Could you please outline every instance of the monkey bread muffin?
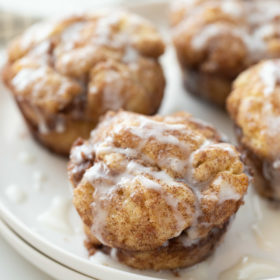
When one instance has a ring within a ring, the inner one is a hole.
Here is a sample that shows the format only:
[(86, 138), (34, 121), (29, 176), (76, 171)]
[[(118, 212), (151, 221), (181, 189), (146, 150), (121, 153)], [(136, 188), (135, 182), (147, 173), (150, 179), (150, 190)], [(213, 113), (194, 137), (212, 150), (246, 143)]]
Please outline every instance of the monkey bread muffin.
[(253, 167), (255, 172), (255, 185), (260, 194), (271, 199), (280, 200), (280, 59), (263, 61), (247, 70), (238, 77), (234, 83), (233, 90), (227, 101), (227, 107), (230, 114), (236, 125), (236, 130), (237, 136), (242, 147), (246, 153), (249, 161)]
[(158, 61), (159, 56), (164, 52), (164, 44), (158, 32), (149, 22), (135, 15), (121, 11), (104, 13), (82, 14), (67, 17), (57, 20), (36, 24), (11, 43), (8, 49), (8, 58), (3, 73), (3, 79), (5, 83), (12, 92), (21, 111), (34, 137), (40, 142), (54, 152), (67, 155), (73, 142), (79, 136), (87, 138), (90, 132), (97, 124), (100, 116), (109, 110), (117, 110), (121, 108), (145, 114), (155, 114), (162, 100), (165, 83), (162, 69)]
[(245, 69), (263, 59), (280, 57), (280, 1), (276, 0), (252, 0), (248, 1), (244, 0), (179, 0), (172, 6), (170, 18), (174, 43), (182, 70), (186, 88), (192, 93), (220, 106), (224, 106), (226, 98), (230, 92), (232, 81)]
[(221, 137), (213, 127), (194, 120), (188, 113), (177, 113), (172, 115), (149, 117), (134, 113), (121, 111), (107, 113), (103, 120), (91, 134), (89, 140), (78, 139), (70, 152), (69, 177), (74, 187), (73, 202), (84, 224), (89, 247), (113, 254), (121, 262), (138, 269), (172, 269), (189, 266), (201, 261), (210, 255), (225, 232), (230, 221), (242, 203), (248, 184), (248, 178), (244, 171), (244, 166), (240, 158), (240, 154), (231, 144), (223, 143)]

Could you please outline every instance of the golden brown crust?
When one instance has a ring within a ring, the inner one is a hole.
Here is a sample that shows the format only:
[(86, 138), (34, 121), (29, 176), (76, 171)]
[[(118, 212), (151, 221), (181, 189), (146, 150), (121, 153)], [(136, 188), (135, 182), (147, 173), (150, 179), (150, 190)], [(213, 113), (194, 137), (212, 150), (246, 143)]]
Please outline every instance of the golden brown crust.
[(80, 136), (86, 138), (98, 122), (100, 117), (108, 110), (117, 110), (121, 108), (145, 114), (154, 114), (160, 105), (163, 95), (165, 83), (162, 69), (158, 61), (159, 56), (164, 52), (164, 44), (159, 34), (149, 22), (135, 15), (119, 11), (102, 14), (84, 14), (53, 21), (38, 24), (32, 27), (11, 43), (8, 49), (8, 61), (4, 68), (3, 75), (4, 82), (12, 92), (32, 132), (41, 143), (58, 153), (67, 154), (74, 140)]
[(261, 158), (273, 159), (280, 154), (280, 143), (278, 140), (279, 137), (277, 127), (278, 119), (280, 114), (279, 107), (279, 86), (280, 60), (269, 60), (260, 63), (250, 68), (244, 72), (235, 80), (232, 92), (228, 98), (227, 103), (227, 108), (236, 125), (242, 129), (242, 134), (241, 142)]
[(250, 169), (254, 179), (253, 184), (254, 187), (260, 195), (270, 200), (276, 201), (280, 201), (279, 190), (277, 192), (277, 183), (274, 187), (273, 180), (272, 180), (274, 176), (272, 176), (274, 172), (273, 163), (266, 161), (258, 156), (252, 151), (242, 144), (241, 140), (243, 136), (242, 135), (242, 130), (236, 126), (235, 129), (236, 135), (239, 142), (239, 148), (243, 151), (244, 159), (247, 165)]
[[(151, 269), (155, 270), (170, 269), (175, 269), (183, 267), (188, 267), (198, 263), (202, 261), (210, 255), (213, 251), (223, 236), (226, 231), (228, 223), (222, 226), (224, 227), (214, 229), (209, 233), (207, 237), (203, 238), (196, 243), (190, 246), (184, 245), (184, 241), (185, 236), (183, 235), (177, 238), (171, 240), (163, 246), (154, 250), (146, 251), (129, 251), (118, 249), (114, 254), (117, 259), (121, 262), (127, 265), (137, 269)], [(109, 248), (100, 248), (107, 253)], [(112, 256), (112, 251), (109, 251)]]
[[(260, 0), (247, 1), (241, 0), (231, 0), (227, 1), (219, 0), (198, 0), (194, 1), (182, 0), (175, 3), (172, 8), (171, 13), (170, 20), (172, 27), (173, 39), (179, 61), (186, 76), (185, 80), (192, 83), (187, 88), (202, 97), (219, 105), (224, 105), (226, 98), (230, 91), (230, 83), (235, 79), (238, 74), (251, 65), (265, 58), (274, 58), (280, 56), (280, 38), (277, 30), (280, 25), (279, 14), (280, 16), (280, 5), (279, 1), (269, 0), (264, 2)], [(193, 74), (199, 77), (194, 81), (187, 77), (189, 73)], [(211, 77), (216, 81), (212, 81)]]
[(280, 200), (280, 167), (279, 163), (280, 155), (280, 144), (279, 140), (280, 134), (279, 126), (280, 112), (279, 108), (280, 103), (279, 94), (280, 88), (279, 84), (280, 74), (280, 60), (266, 60), (250, 68), (239, 76), (234, 83), (234, 88), (227, 101), (227, 108), (237, 127), (237, 135), (241, 146), (246, 152), (251, 163), (255, 170), (256, 182), (257, 189), (262, 195), (273, 199)]
[[(96, 239), (101, 243), (109, 247), (120, 249), (123, 255), (135, 255), (135, 263), (124, 260), (128, 265), (141, 268), (137, 262), (150, 252), (151, 256), (167, 242), (184, 234), (187, 240), (187, 247), (197, 242), (208, 239), (214, 228), (222, 228), (236, 212), (241, 204), (248, 185), (248, 178), (243, 172), (244, 167), (240, 159), (240, 155), (234, 147), (225, 143), (221, 143), (221, 137), (213, 128), (194, 119), (188, 113), (179, 113), (168, 116), (161, 116), (149, 117), (123, 111), (116, 113), (110, 112), (92, 133), (88, 141), (80, 140), (74, 145), (71, 153), (69, 167), (69, 176), (74, 188), (74, 204), (86, 227), (89, 240)], [(155, 269), (175, 267), (174, 252), (185, 251), (180, 245), (175, 251), (171, 248), (163, 252), (162, 259), (171, 261), (152, 266)], [(197, 259), (205, 257), (214, 246), (210, 240)], [(189, 260), (177, 264), (177, 267), (188, 265)], [(142, 268), (149, 268), (148, 259)]]

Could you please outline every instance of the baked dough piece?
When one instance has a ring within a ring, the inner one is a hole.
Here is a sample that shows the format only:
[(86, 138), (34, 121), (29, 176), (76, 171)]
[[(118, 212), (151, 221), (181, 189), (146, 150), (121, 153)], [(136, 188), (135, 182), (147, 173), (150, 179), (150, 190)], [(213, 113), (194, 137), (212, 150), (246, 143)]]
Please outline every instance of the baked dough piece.
[(168, 116), (159, 116), (149, 117), (123, 111), (117, 113), (109, 112), (87, 140), (79, 139), (74, 145), (70, 155), (69, 176), (74, 188), (74, 204), (85, 225), (85, 231), (88, 237), (88, 242), (93, 247), (109, 252), (111, 248), (120, 261), (130, 266), (141, 269), (170, 269), (189, 266), (206, 258), (213, 250), (224, 233), (229, 222), (243, 202), (243, 197), (247, 190), (248, 178), (244, 173), (244, 167), (239, 153), (232, 145), (224, 143), (215, 129), (194, 119), (188, 113), (179, 113)]
[(12, 92), (21, 111), (32, 133), (36, 139), (51, 150), (57, 153), (67, 155), (73, 142), (79, 137), (87, 138), (90, 132), (97, 124), (100, 116), (109, 110), (117, 110), (121, 108), (145, 114), (154, 114), (160, 105), (163, 95), (165, 83), (162, 69), (158, 61), (159, 56), (164, 52), (164, 44), (159, 34), (153, 26), (144, 19), (130, 13), (119, 11), (105, 13), (83, 14), (47, 22), (36, 24), (11, 43), (8, 49), (8, 60), (3, 72), (3, 79), (5, 83)]
[(232, 81), (245, 69), (263, 59), (280, 57), (280, 36), (279, 32), (280, 24), (280, 2), (276, 0), (252, 0), (248, 1), (242, 0), (179, 0), (172, 6), (170, 18), (174, 43), (182, 70), (186, 88), (192, 93), (220, 106), (224, 106), (226, 98), (230, 92)]
[(260, 194), (271, 199), (280, 200), (280, 105), (280, 60), (276, 59), (262, 62), (252, 67), (241, 74), (234, 83), (233, 90), (227, 101), (227, 107), (230, 114), (235, 123), (237, 136), (242, 148), (247, 154), (248, 158), (255, 170), (255, 185)]

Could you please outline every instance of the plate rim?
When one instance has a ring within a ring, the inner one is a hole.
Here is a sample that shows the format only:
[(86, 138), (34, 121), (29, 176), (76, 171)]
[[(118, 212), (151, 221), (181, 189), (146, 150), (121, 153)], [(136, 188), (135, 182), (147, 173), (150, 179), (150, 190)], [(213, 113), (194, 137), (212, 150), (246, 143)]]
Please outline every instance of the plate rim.
[[(39, 250), (44, 254), (55, 261), (90, 277), (95, 277), (106, 280), (110, 280), (117, 276), (122, 277), (119, 279), (126, 280), (131, 280), (135, 279), (140, 280), (163, 280), (163, 278), (158, 278), (146, 276), (130, 272), (124, 271), (120, 269), (114, 268), (93, 262), (88, 259), (84, 259), (59, 247), (38, 234), (39, 233), (33, 231), (12, 213), (8, 209), (5, 205), (0, 199), (0, 216), (8, 226), (14, 230), (16, 234), (20, 236), (26, 242), (30, 244), (35, 248)], [(91, 269), (89, 274), (89, 265)]]
[(98, 279), (87, 276), (71, 269), (55, 261), (42, 253), (24, 240), (15, 232), (0, 218), (0, 233), (4, 240), (22, 257), (40, 270), (44, 272), (49, 276), (61, 279), (66, 279), (63, 277), (67, 276), (67, 279), (72, 280), (98, 280)]

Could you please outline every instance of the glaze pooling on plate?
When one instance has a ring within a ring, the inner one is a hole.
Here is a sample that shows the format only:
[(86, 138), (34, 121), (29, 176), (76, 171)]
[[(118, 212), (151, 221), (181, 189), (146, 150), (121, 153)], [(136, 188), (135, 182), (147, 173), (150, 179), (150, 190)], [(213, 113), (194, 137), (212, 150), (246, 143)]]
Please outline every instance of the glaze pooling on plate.
[(5, 193), (6, 195), (9, 200), (15, 203), (22, 203), (26, 198), (26, 194), (21, 188), (14, 184), (12, 184), (7, 187), (6, 186)]
[[(278, 262), (268, 261), (263, 259), (250, 256), (244, 256), (238, 263), (221, 274), (218, 280), (228, 280), (263, 279), (267, 279), (267, 277), (275, 277), (279, 276), (280, 270)], [(276, 280), (278, 278), (272, 278)]]
[(36, 160), (35, 156), (31, 153), (26, 151), (23, 151), (18, 154), (18, 159), (21, 163), (26, 164), (31, 164)]
[(71, 206), (71, 200), (58, 196), (57, 196), (52, 199), (50, 207), (45, 212), (41, 213), (38, 217), (38, 221), (47, 227), (58, 231), (64, 233), (71, 234), (73, 230), (69, 222), (69, 210)]

